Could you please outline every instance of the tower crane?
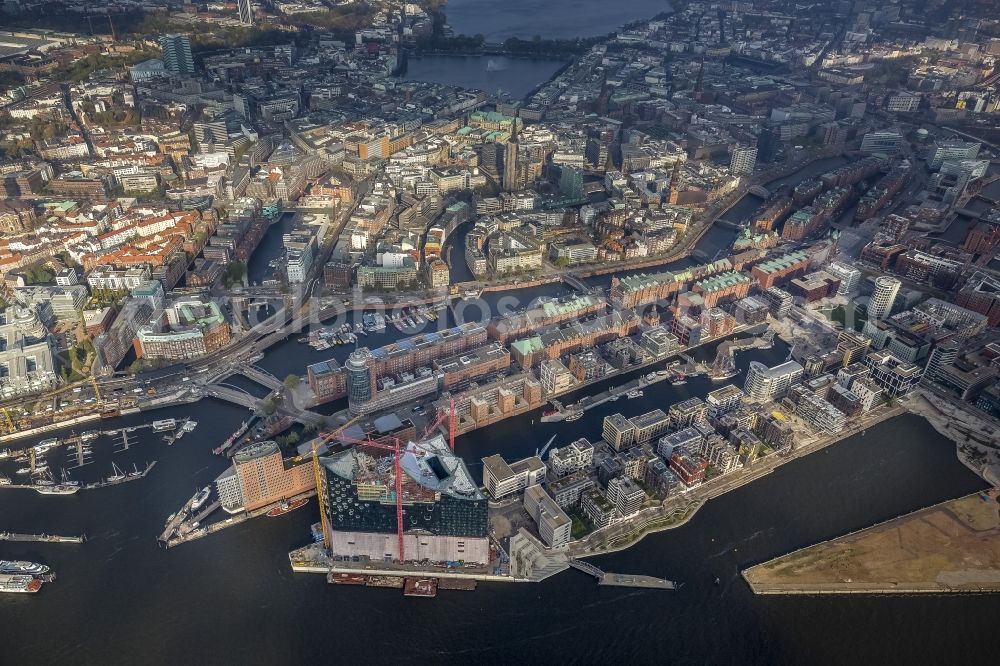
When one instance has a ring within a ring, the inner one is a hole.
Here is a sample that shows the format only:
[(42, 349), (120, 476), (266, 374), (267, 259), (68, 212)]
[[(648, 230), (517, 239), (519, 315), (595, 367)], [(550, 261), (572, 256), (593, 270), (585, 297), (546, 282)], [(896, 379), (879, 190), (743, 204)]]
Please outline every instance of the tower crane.
[(444, 423), (446, 418), (448, 419), (449, 449), (454, 453), (455, 445), (456, 410), (454, 398), (451, 398), (449, 411), (440, 414), (436, 420), (424, 430), (422, 439), (428, 438), (438, 427)]
[(312, 463), (315, 482), (321, 517), (321, 524), (324, 546), (327, 551), (330, 547), (329, 538), (329, 527), (326, 514), (324, 494), (322, 488), (322, 478), (319, 466), (317, 450), (322, 445), (327, 443), (360, 417), (354, 417), (335, 430), (331, 434), (320, 433), (321, 441), (314, 440), (312, 446)]
[[(382, 438), (391, 441), (391, 445), (367, 438), (359, 439), (343, 434), (344, 430), (360, 417), (355, 417), (337, 429), (329, 433), (321, 433), (312, 445), (313, 462), (317, 493), (320, 498), (321, 520), (325, 548), (329, 551), (329, 526), (325, 508), (325, 499), (322, 492), (322, 482), (317, 453), (318, 448), (335, 439), (346, 442), (391, 452), (394, 458), (394, 477), (398, 550), (400, 562), (405, 562), (405, 556), (401, 457), (404, 444), (397, 436), (387, 436)], [(452, 398), (449, 411), (442, 414), (425, 430), (422, 439), (425, 439), (447, 419), (449, 424), (449, 448), (454, 452), (455, 404)], [(422, 449), (419, 444), (414, 444), (415, 448)]]
[(400, 563), (405, 562), (404, 528), (403, 519), (402, 486), (401, 451), (402, 441), (396, 437), (388, 437), (392, 442), (392, 446), (368, 439), (360, 440), (342, 434), (337, 436), (344, 441), (392, 452), (394, 457), (394, 483), (396, 511), (398, 552)]

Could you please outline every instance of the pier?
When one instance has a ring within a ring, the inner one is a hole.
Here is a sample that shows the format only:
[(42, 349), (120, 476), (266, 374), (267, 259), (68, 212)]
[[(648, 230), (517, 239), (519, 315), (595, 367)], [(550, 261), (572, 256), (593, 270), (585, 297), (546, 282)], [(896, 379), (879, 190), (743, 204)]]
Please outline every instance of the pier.
[(72, 543), (81, 544), (86, 541), (86, 535), (74, 536), (67, 536), (44, 534), (23, 534), (7, 532), (0, 532), (0, 541), (21, 542), (54, 543)]
[(157, 463), (154, 459), (142, 472), (126, 474), (123, 478), (116, 480), (105, 480), (81, 486), (81, 490), (89, 490), (96, 489), (118, 485), (145, 478)]
[[(115, 480), (104, 480), (83, 485), (78, 486), (78, 490), (93, 490), (118, 485), (145, 478), (158, 462), (154, 460), (146, 466), (145, 470), (126, 474), (123, 478)], [(43, 488), (48, 487), (38, 484), (5, 484), (0, 486), (0, 489), (13, 489), (34, 490), (38, 492), (39, 488)], [(68, 492), (65, 496), (71, 496)]]
[(249, 429), (255, 419), (253, 418), (248, 421), (243, 421), (237, 430), (220, 446), (213, 450), (213, 454), (218, 455), (227, 454), (228, 449), (236, 443)]
[(664, 579), (642, 575), (619, 574), (605, 572), (596, 566), (578, 559), (568, 559), (569, 566), (596, 578), (599, 585), (621, 587), (627, 587), (647, 589), (675, 590), (679, 587), (675, 582)]
[[(579, 411), (586, 411), (611, 401), (615, 401), (633, 391), (640, 390), (648, 386), (671, 379), (670, 375), (663, 375), (655, 373), (654, 377), (649, 379), (648, 375), (639, 377), (619, 386), (611, 387), (606, 390), (596, 394), (585, 396), (575, 403), (560, 410), (565, 413), (564, 417)], [(689, 357), (682, 354), (680, 355), (687, 363), (680, 371), (689, 376), (695, 376), (698, 370)], [(667, 366), (673, 368), (681, 361), (677, 361)], [(613, 375), (609, 374), (599, 379), (603, 380)], [(628, 368), (625, 372), (630, 372), (636, 369)]]
[[(280, 500), (249, 512), (244, 511), (229, 515), (225, 518), (211, 523), (205, 521), (222, 507), (221, 500), (216, 500), (203, 508), (194, 515), (190, 515), (190, 509), (194, 496), (175, 514), (171, 516), (157, 540), (167, 549), (217, 532), (267, 514), (271, 510), (280, 505)], [(312, 498), (317, 492), (313, 489), (286, 499), (290, 503), (303, 498)]]

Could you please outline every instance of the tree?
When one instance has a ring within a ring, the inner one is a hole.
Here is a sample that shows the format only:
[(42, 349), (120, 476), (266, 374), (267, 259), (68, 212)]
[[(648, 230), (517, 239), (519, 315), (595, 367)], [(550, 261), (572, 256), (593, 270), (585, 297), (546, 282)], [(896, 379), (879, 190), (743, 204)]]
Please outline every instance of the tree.
[(285, 388), (292, 389), (296, 388), (301, 382), (300, 378), (294, 374), (290, 374), (286, 376), (283, 384)]
[(224, 286), (228, 287), (234, 284), (241, 283), (246, 272), (246, 264), (243, 262), (238, 260), (234, 260), (227, 265), (224, 275), (223, 273), (223, 282)]

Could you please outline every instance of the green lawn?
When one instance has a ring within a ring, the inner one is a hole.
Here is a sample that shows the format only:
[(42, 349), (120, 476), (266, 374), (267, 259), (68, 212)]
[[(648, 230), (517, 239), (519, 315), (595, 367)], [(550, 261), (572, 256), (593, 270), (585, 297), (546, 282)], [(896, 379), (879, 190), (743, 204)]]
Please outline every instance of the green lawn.
[(571, 535), (573, 539), (579, 539), (587, 535), (592, 531), (587, 523), (582, 518), (575, 514), (570, 514), (572, 522)]
[(822, 314), (831, 320), (838, 323), (846, 328), (850, 328), (848, 321), (852, 325), (855, 331), (861, 331), (867, 319), (867, 314), (864, 308), (858, 307), (852, 304), (845, 306), (839, 306), (831, 310), (822, 310)]

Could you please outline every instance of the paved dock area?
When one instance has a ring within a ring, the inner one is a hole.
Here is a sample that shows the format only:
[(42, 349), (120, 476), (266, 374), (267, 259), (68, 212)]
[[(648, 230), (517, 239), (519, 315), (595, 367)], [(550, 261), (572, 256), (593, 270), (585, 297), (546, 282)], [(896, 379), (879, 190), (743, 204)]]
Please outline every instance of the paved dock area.
[(605, 573), (603, 577), (599, 580), (599, 585), (606, 586), (628, 587), (639, 588), (673, 590), (678, 586), (672, 581), (649, 576), (609, 573)]
[(75, 536), (65, 536), (45, 534), (24, 534), (5, 532), (0, 532), (0, 541), (21, 542), (54, 543), (83, 543), (87, 540), (85, 535)]
[(571, 567), (595, 577), (599, 585), (651, 589), (673, 590), (680, 587), (672, 581), (644, 575), (621, 574), (605, 572), (591, 563), (571, 558), (567, 563)]

